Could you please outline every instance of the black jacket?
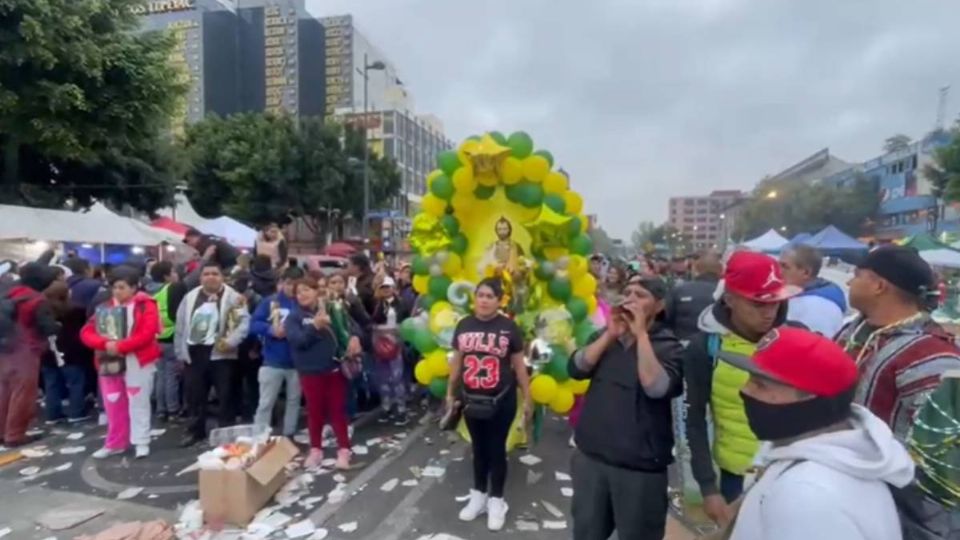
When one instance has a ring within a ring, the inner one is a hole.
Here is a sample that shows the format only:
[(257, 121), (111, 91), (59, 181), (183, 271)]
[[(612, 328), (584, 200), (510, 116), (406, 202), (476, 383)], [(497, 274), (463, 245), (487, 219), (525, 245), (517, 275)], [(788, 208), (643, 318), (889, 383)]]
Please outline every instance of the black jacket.
[(655, 354), (670, 378), (669, 390), (664, 397), (655, 399), (647, 396), (638, 378), (636, 344), (626, 348), (619, 342), (613, 344), (604, 353), (592, 372), (584, 372), (576, 364), (575, 355), (569, 361), (568, 370), (574, 379), (592, 379), (577, 426), (575, 436), (578, 449), (589, 457), (612, 466), (633, 470), (656, 472), (664, 471), (673, 460), (674, 438), (671, 405), (671, 399), (682, 394), (683, 386), (682, 361), (683, 347), (672, 331), (657, 322), (649, 333)]
[(687, 340), (699, 331), (698, 326), (698, 319), (701, 313), (715, 301), (713, 296), (719, 281), (719, 277), (712, 274), (703, 274), (690, 281), (684, 282), (676, 286), (671, 292), (667, 299), (666, 314), (666, 323), (681, 340)]
[(224, 239), (213, 235), (201, 234), (199, 242), (195, 248), (202, 256), (210, 245), (216, 245), (216, 253), (214, 257), (224, 272), (229, 274), (229, 270), (235, 266), (240, 255), (239, 251)]

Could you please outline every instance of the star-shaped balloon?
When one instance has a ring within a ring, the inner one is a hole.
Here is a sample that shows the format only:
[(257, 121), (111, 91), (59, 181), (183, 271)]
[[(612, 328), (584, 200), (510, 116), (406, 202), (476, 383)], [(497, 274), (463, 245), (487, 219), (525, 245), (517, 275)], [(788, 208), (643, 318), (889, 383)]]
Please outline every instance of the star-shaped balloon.
[(475, 177), (483, 177), (499, 175), (500, 167), (503, 161), (510, 156), (511, 151), (509, 147), (497, 143), (489, 134), (485, 134), (478, 144), (471, 145), (464, 148), (464, 153), (472, 165)]
[(451, 241), (444, 229), (440, 221), (437, 217), (421, 211), (414, 219), (412, 223), (412, 229), (409, 238), (410, 246), (423, 254), (429, 254), (434, 253), (450, 245)]
[(531, 238), (531, 248), (535, 250), (541, 248), (562, 247), (566, 245), (566, 241), (568, 237), (567, 225), (572, 218), (561, 214), (546, 205), (543, 205), (537, 219), (523, 226), (529, 231)]

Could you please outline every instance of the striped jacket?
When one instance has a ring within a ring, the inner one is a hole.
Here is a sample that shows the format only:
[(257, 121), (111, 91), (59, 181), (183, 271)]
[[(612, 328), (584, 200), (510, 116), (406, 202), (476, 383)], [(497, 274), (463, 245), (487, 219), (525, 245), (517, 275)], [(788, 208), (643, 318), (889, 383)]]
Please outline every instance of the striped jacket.
[(866, 336), (858, 335), (864, 321), (860, 316), (842, 329), (837, 340), (857, 361), (860, 372), (860, 379), (855, 398), (856, 403), (863, 405), (890, 426), (898, 440), (904, 443), (909, 435), (910, 427), (917, 410), (923, 405), (928, 395), (938, 386), (941, 374), (948, 369), (960, 369), (960, 351), (952, 336), (925, 313), (899, 324), (877, 330)]

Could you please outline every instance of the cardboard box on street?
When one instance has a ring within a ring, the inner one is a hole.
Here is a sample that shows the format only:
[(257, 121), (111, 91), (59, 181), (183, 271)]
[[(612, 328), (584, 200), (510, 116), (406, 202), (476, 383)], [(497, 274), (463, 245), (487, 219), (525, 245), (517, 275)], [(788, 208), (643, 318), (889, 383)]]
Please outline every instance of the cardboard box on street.
[(299, 452), (295, 444), (286, 438), (280, 438), (255, 462), (244, 470), (200, 470), (199, 475), (199, 490), (200, 502), (206, 523), (227, 524), (246, 526), (252, 519), (280, 489), (287, 480), (285, 467)]

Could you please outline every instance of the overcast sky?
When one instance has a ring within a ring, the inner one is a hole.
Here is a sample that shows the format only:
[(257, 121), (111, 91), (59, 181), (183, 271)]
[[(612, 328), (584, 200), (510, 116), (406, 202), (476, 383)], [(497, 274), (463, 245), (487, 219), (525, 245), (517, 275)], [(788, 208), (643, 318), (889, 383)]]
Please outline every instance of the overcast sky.
[(418, 112), (438, 114), (454, 141), (484, 130), (526, 130), (572, 174), (574, 187), (584, 195), (587, 208), (612, 235), (627, 238), (640, 220), (664, 221), (669, 196), (702, 194), (722, 188), (750, 189), (764, 175), (773, 174), (824, 147), (845, 160), (858, 161), (876, 156), (884, 138), (899, 131), (917, 138), (934, 126), (939, 86), (954, 85), (947, 118), (954, 119), (960, 106), (960, 9), (953, 0), (498, 0), (306, 0), (314, 15), (353, 14), (360, 30), (387, 55), (414, 96)]

